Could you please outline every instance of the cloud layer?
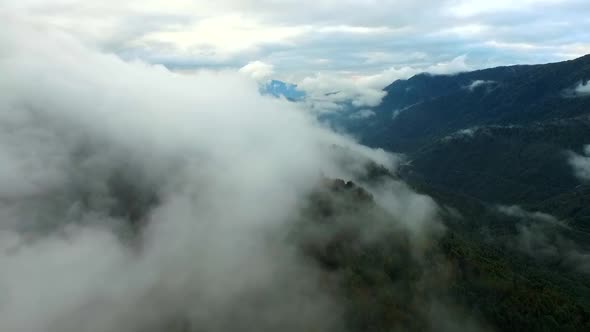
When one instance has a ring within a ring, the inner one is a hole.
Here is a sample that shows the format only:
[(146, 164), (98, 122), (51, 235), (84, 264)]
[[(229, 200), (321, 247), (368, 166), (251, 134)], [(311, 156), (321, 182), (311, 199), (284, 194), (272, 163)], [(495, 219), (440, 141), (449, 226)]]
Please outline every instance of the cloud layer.
[(566, 233), (573, 230), (565, 222), (558, 220), (555, 216), (545, 213), (536, 211), (534, 212), (528, 211), (517, 205), (511, 206), (496, 206), (498, 212), (515, 219), (516, 236), (511, 240), (506, 241), (509, 248), (515, 249), (529, 256), (546, 264), (552, 264), (563, 267), (569, 270), (585, 274), (590, 274), (590, 253), (587, 248), (572, 240), (571, 233), (566, 237)]
[[(363, 167), (368, 161), (394, 168), (396, 158), (382, 151), (365, 148), (320, 126), (315, 120), (295, 104), (259, 95), (257, 83), (235, 71), (201, 71), (188, 76), (174, 73), (161, 66), (139, 62), (127, 63), (115, 56), (97, 52), (64, 34), (3, 16), (7, 28), (0, 30), (0, 124), (1, 130), (0, 159), (0, 271), (0, 330), (62, 332), (157, 331), (185, 326), (213, 331), (306, 330), (341, 331), (341, 307), (321, 283), (321, 271), (297, 254), (295, 247), (284, 240), (291, 221), (300, 217), (300, 205), (324, 178), (355, 179), (364, 176)], [(393, 182), (370, 191), (417, 240), (436, 219), (437, 207), (431, 199), (415, 194), (401, 183)]]

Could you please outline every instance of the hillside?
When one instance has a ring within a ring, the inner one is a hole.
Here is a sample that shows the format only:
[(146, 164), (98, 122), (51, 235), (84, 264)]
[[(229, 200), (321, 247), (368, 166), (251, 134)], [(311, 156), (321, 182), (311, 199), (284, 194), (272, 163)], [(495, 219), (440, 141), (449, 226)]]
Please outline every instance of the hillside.
[[(590, 80), (590, 55), (569, 61), (540, 65), (500, 67), (452, 75), (434, 76), (422, 73), (407, 80), (399, 80), (386, 87), (387, 95), (379, 106), (374, 109), (375, 116), (365, 119), (338, 118), (338, 125), (346, 128), (368, 145), (406, 154), (410, 162), (401, 171), (407, 177), (439, 189), (467, 195), (494, 204), (516, 204), (544, 208), (541, 203), (572, 192), (582, 183), (576, 178), (568, 159), (570, 151), (580, 153), (585, 145), (590, 143), (590, 96), (576, 92), (576, 87)], [(558, 210), (559, 217), (569, 217)]]
[(458, 131), (476, 126), (495, 125), (525, 125), (537, 122), (571, 118), (588, 113), (590, 103), (590, 99), (578, 96), (572, 91), (577, 85), (590, 79), (590, 55), (570, 61), (543, 65), (501, 67), (453, 75), (432, 76), (427, 74), (421, 74), (406, 80), (399, 80), (384, 89), (388, 94), (375, 110), (376, 116), (357, 128), (362, 134), (363, 140), (370, 145), (381, 146), (393, 151), (412, 153), (424, 145)]
[[(435, 76), (422, 73), (407, 80), (399, 80), (386, 87), (387, 95), (379, 106), (372, 109), (374, 116), (355, 120), (346, 115), (329, 118), (336, 127), (345, 128), (367, 145), (405, 154), (406, 160), (398, 170), (398, 174), (418, 191), (430, 195), (449, 212), (444, 218), (448, 233), (439, 243), (448, 261), (454, 262), (457, 297), (480, 314), (494, 328), (501, 330), (568, 330), (567, 322), (585, 322), (589, 317), (568, 312), (562, 319), (539, 313), (547, 307), (552, 313), (571, 299), (574, 308), (584, 311), (590, 303), (590, 285), (586, 282), (590, 268), (590, 190), (587, 182), (576, 176), (570, 160), (573, 153), (582, 154), (585, 146), (590, 143), (590, 96), (580, 89), (590, 78), (590, 55), (569, 61), (540, 65), (500, 67), (452, 75)], [(520, 293), (514, 289), (529, 290)]]

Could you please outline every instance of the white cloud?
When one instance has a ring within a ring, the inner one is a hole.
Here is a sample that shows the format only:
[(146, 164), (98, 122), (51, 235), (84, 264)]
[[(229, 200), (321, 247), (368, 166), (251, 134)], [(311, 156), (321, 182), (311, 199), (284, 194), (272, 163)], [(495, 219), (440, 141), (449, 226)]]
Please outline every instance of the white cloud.
[(578, 42), (568, 44), (560, 45), (557, 48), (556, 54), (563, 59), (572, 59), (580, 57), (585, 55), (590, 54), (590, 43)]
[[(286, 75), (327, 71), (333, 72), (349, 71), (365, 76), (395, 65), (425, 68), (469, 52), (478, 63), (500, 65), (521, 62), (544, 62), (560, 60), (588, 53), (590, 41), (585, 33), (589, 6), (575, 0), (528, 0), (524, 2), (499, 1), (491, 3), (483, 1), (386, 0), (380, 1), (348, 0), (344, 1), (324, 0), (314, 1), (222, 0), (213, 2), (201, 0), (131, 0), (123, 2), (112, 0), (0, 0), (2, 9), (26, 15), (29, 20), (56, 26), (76, 35), (90, 45), (96, 45), (127, 58), (137, 58), (174, 67), (224, 66), (235, 67), (256, 59), (282, 58), (282, 62), (274, 61), (278, 73)], [(369, 56), (361, 63), (355, 56), (361, 50)], [(447, 73), (449, 69), (433, 68), (433, 73)], [(407, 58), (401, 60), (390, 54), (408, 54)], [(326, 62), (313, 62), (324, 58)]]
[(317, 32), (322, 33), (341, 33), (362, 34), (382, 34), (395, 32), (397, 31), (393, 29), (388, 27), (377, 27), (359, 26), (340, 25), (336, 26), (330, 26), (320, 27), (316, 29)]
[[(300, 205), (324, 177), (355, 179), (368, 160), (395, 168), (395, 157), (381, 150), (371, 150), (326, 129), (294, 103), (259, 96), (257, 83), (234, 71), (201, 71), (185, 76), (141, 62), (127, 63), (118, 58), (83, 46), (68, 36), (30, 26), (4, 16), (0, 38), (0, 172), (0, 289), (3, 295), (0, 313), (0, 331), (93, 332), (164, 330), (178, 321), (205, 330), (237, 330), (248, 324), (260, 330), (330, 330), (340, 318), (340, 307), (322, 287), (318, 269), (300, 258), (291, 243), (283, 240), (292, 220), (300, 215)], [(436, 204), (427, 197), (418, 195), (402, 184), (393, 181), (387, 188), (368, 188), (416, 238), (427, 228), (436, 227)]]
[(426, 60), (428, 56), (426, 53), (420, 52), (401, 53), (376, 51), (374, 52), (362, 52), (357, 55), (364, 59), (366, 64), (370, 65), (377, 64), (383, 64), (387, 65), (393, 63), (405, 62), (415, 60)]
[(574, 173), (580, 180), (585, 181), (590, 181), (590, 145), (587, 145), (584, 150), (584, 154), (582, 155), (572, 152), (569, 153), (569, 163), (573, 169)]
[(504, 206), (502, 205), (497, 207), (498, 211), (506, 215), (513, 217), (524, 219), (528, 219), (552, 223), (556, 223), (559, 221), (555, 217), (549, 214), (544, 213), (536, 211), (537, 212), (532, 212), (525, 210), (521, 207), (516, 205), (508, 206)]
[(353, 119), (366, 119), (372, 117), (376, 115), (375, 112), (369, 109), (362, 109), (350, 115), (350, 118)]
[(515, 245), (517, 249), (523, 252), (531, 257), (550, 264), (560, 265), (567, 268), (581, 273), (590, 274), (590, 253), (584, 248), (578, 245), (573, 241), (565, 237), (560, 233), (561, 229), (540, 223), (523, 223), (517, 225), (518, 235)]
[(256, 80), (262, 80), (270, 78), (274, 73), (274, 65), (270, 64), (260, 61), (253, 61), (242, 67), (239, 71), (251, 77)]
[(481, 14), (500, 12), (517, 11), (525, 11), (535, 7), (541, 7), (544, 5), (565, 3), (568, 1), (560, 0), (522, 0), (517, 2), (509, 0), (483, 1), (462, 0), (458, 1), (457, 0), (455, 5), (451, 7), (450, 11), (460, 17), (469, 17)]
[(432, 36), (446, 36), (448, 35), (462, 37), (462, 38), (473, 37), (484, 34), (490, 32), (491, 27), (486, 25), (478, 24), (468, 24), (462, 25), (455, 26), (438, 31), (434, 32)]
[(393, 110), (392, 115), (392, 120), (396, 120), (399, 116), (401, 114), (412, 109), (414, 107), (419, 105), (423, 103), (423, 101), (422, 101), (412, 104), (400, 109), (397, 109)]
[(418, 71), (410, 68), (404, 68), (398, 69), (392, 68), (375, 75), (359, 76), (347, 74), (339, 74), (319, 73), (314, 76), (304, 78), (298, 85), (300, 89), (306, 92), (308, 102), (313, 109), (320, 111), (330, 111), (339, 109), (345, 104), (350, 103), (355, 107), (373, 107), (379, 105), (382, 99), (386, 94), (383, 90), (383, 88), (398, 78), (408, 78)]
[(340, 108), (342, 104), (350, 103), (356, 107), (368, 107), (377, 106), (385, 95), (385, 92), (378, 88), (373, 87), (371, 82), (365, 78), (354, 78), (341, 75), (333, 75), (325, 73), (318, 73), (317, 75), (305, 78), (298, 83), (298, 87), (306, 93), (306, 99), (312, 109), (319, 111), (327, 111), (336, 110)]
[(586, 95), (590, 94), (590, 85), (587, 81), (586, 83), (587, 84), (581, 83), (575, 88), (575, 92), (579, 95)]
[(213, 52), (212, 56), (230, 56), (242, 52), (250, 52), (265, 44), (288, 44), (294, 38), (301, 35), (306, 31), (306, 27), (280, 27), (263, 24), (252, 19), (246, 18), (240, 15), (225, 15), (202, 19), (188, 26), (183, 25), (163, 31), (159, 31), (146, 34), (136, 41), (135, 45), (148, 44), (166, 44), (173, 45), (179, 53), (186, 55), (197, 54), (204, 52)]
[(472, 91), (481, 86), (483, 86), (492, 84), (496, 83), (494, 81), (486, 80), (476, 80), (466, 87), (468, 90)]
[(566, 237), (562, 231), (570, 230), (567, 224), (558, 220), (555, 216), (541, 212), (530, 212), (517, 205), (511, 206), (497, 206), (497, 210), (505, 215), (519, 219), (515, 224), (517, 233), (514, 241), (508, 243), (508, 246), (520, 251), (535, 259), (541, 260), (545, 263), (552, 264), (561, 265), (569, 269), (583, 273), (590, 274), (590, 254), (586, 249), (579, 246), (572, 240)]
[(473, 67), (466, 63), (467, 55), (462, 55), (455, 58), (448, 62), (437, 63), (426, 68), (425, 72), (432, 74), (439, 75), (450, 75), (468, 71), (475, 69)]
[(447, 62), (443, 62), (424, 67), (403, 67), (397, 68), (393, 67), (372, 75), (353, 75), (349, 73), (334, 74), (326, 73), (319, 73), (314, 76), (304, 78), (297, 85), (306, 92), (308, 105), (313, 109), (319, 111), (332, 111), (341, 109), (345, 104), (349, 103), (356, 107), (371, 107), (378, 106), (386, 93), (383, 89), (394, 81), (400, 79), (407, 79), (416, 74), (425, 72), (437, 75), (454, 74), (473, 69), (466, 62), (466, 56), (462, 55)]

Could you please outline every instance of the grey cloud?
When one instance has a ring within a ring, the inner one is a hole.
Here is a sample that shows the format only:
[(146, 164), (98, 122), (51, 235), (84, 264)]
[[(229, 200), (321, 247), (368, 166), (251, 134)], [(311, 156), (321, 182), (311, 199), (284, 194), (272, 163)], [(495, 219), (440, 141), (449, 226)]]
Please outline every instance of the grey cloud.
[[(367, 161), (394, 168), (396, 158), (381, 150), (371, 150), (322, 127), (296, 104), (259, 96), (257, 83), (233, 71), (205, 72), (182, 75), (141, 62), (127, 63), (114, 56), (100, 53), (82, 45), (69, 36), (47, 29), (40, 31), (10, 17), (2, 17), (7, 26), (0, 33), (0, 111), (0, 166), (0, 289), (3, 294), (0, 329), (8, 331), (160, 331), (179, 325), (215, 331), (304, 330), (341, 331), (341, 305), (322, 285), (322, 271), (302, 258), (291, 244), (282, 240), (293, 219), (298, 217), (300, 204), (324, 177), (354, 179)], [(385, 188), (367, 186), (417, 240), (437, 227), (437, 206), (429, 197), (418, 195), (402, 183), (392, 182)]]
[[(393, 65), (427, 67), (435, 63), (446, 62), (466, 53), (479, 67), (486, 66), (556, 61), (575, 57), (590, 52), (590, 21), (586, 18), (590, 9), (587, 2), (574, 0), (543, 3), (542, 11), (529, 3), (502, 9), (478, 11), (466, 16), (456, 16), (453, 11), (458, 5), (458, 1), (385, 1), (377, 2), (355, 1), (283, 1), (279, 3), (265, 0), (201, 2), (175, 3), (168, 5), (155, 1), (142, 2), (133, 1), (123, 6), (118, 2), (108, 1), (86, 1), (83, 6), (76, 1), (61, 1), (51, 4), (38, 1), (23, 2), (17, 5), (9, 1), (6, 7), (24, 8), (42, 20), (70, 22), (69, 30), (82, 36), (89, 42), (95, 41), (107, 49), (128, 59), (136, 57), (155, 63), (164, 63), (171, 68), (193, 69), (197, 67), (240, 67), (254, 60), (269, 61), (275, 65), (279, 76), (307, 76), (316, 71), (348, 71), (352, 74), (365, 75), (384, 70)], [(272, 27), (297, 27), (307, 31), (285, 45), (273, 44), (261, 45), (255, 50), (248, 50), (226, 57), (206, 48), (188, 55), (171, 44), (137, 43), (144, 36), (157, 31), (166, 31), (173, 27), (186, 27), (200, 19), (228, 13), (241, 15)], [(391, 59), (391, 62), (359, 61), (358, 51), (383, 55), (381, 59)], [(389, 54), (417, 54), (425, 57), (398, 60)], [(383, 33), (354, 33), (366, 28), (382, 28), (391, 31)], [(97, 16), (105, 18), (106, 26), (95, 27)], [(482, 31), (469, 32), (469, 26), (485, 27)], [(313, 62), (312, 59), (328, 59), (330, 62)], [(475, 7), (486, 3), (468, 2)]]
[(584, 149), (583, 154), (578, 154), (574, 152), (570, 152), (568, 161), (573, 169), (574, 173), (580, 180), (585, 181), (590, 181), (590, 145), (587, 145)]
[(583, 247), (571, 239), (567, 234), (572, 231), (566, 223), (547, 213), (527, 211), (519, 206), (514, 205), (512, 206), (498, 206), (497, 209), (500, 213), (515, 218), (517, 221), (515, 225), (517, 234), (514, 241), (508, 244), (512, 248), (522, 252), (535, 259), (541, 260), (546, 263), (559, 265), (567, 269), (576, 271), (582, 273), (590, 273), (590, 253), (587, 248)]
[[(355, 0), (340, 1), (330, 0), (311, 1), (307, 0), (301, 1), (287, 0), (279, 3), (271, 0), (234, 1), (222, 1), (227, 8), (234, 8), (259, 15), (268, 20), (284, 23), (289, 22), (295, 24), (305, 24), (311, 22), (327, 25), (336, 25), (340, 24), (362, 26), (375, 26), (402, 25), (420, 18), (440, 14), (448, 1), (423, 0), (418, 2), (406, 0), (385, 0), (377, 3)], [(417, 15), (411, 18), (405, 13), (412, 12)]]
[(519, 234), (517, 245), (519, 249), (534, 258), (553, 264), (558, 264), (567, 268), (581, 273), (590, 274), (590, 252), (584, 248), (581, 247), (573, 241), (563, 236), (553, 228), (538, 224), (523, 224), (517, 226)]
[(350, 118), (355, 119), (366, 119), (375, 116), (375, 112), (369, 109), (362, 109), (350, 115)]
[(479, 87), (495, 83), (494, 81), (476, 80), (466, 87), (468, 90), (472, 91)]

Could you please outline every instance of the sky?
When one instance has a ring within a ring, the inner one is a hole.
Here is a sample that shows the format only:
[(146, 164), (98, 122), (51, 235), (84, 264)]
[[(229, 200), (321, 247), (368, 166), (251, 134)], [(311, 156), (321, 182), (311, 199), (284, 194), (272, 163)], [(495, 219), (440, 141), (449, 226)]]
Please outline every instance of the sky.
[(375, 106), (382, 98), (381, 89), (397, 79), (406, 78), (423, 71), (443, 74), (501, 65), (551, 62), (574, 58), (590, 53), (590, 2), (585, 0), (497, 0), (493, 1), (465, 0), (222, 0), (215, 1), (193, 0), (135, 0), (125, 1), (103, 0), (0, 0), (0, 4), (6, 10), (27, 19), (60, 28), (76, 36), (85, 43), (130, 61), (139, 60), (163, 65), (172, 70), (189, 72), (205, 68), (241, 69), (257, 80), (278, 79), (298, 84), (311, 95), (319, 96), (335, 90), (344, 91), (343, 96), (359, 106)]

